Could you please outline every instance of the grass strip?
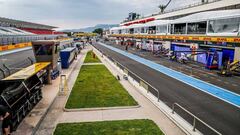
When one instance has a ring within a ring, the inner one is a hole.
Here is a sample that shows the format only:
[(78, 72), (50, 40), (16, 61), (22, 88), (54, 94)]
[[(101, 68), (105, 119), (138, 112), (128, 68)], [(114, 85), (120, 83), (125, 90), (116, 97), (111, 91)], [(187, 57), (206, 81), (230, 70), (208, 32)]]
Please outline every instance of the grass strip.
[(95, 122), (75, 123), (68, 123), (58, 124), (56, 130), (54, 131), (54, 135), (164, 135), (162, 131), (159, 128), (153, 121), (149, 120), (124, 120), (120, 121), (113, 121)]
[(104, 65), (84, 65), (81, 69), (73, 88), (66, 105), (67, 110), (68, 109), (89, 108), (109, 107), (128, 106), (135, 106), (138, 104), (137, 103), (129, 94), (123, 87), (116, 78), (110, 72)]
[(86, 56), (85, 61), (84, 59), (84, 63), (101, 63), (101, 62), (97, 56), (93, 51), (89, 51)]

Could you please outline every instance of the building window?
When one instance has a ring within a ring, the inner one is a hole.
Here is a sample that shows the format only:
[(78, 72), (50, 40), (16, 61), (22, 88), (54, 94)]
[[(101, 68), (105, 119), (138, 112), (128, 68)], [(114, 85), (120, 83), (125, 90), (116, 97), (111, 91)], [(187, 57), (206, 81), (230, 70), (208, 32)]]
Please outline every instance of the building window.
[(157, 33), (167, 33), (167, 25), (160, 25), (162, 26), (157, 26)]
[(144, 33), (144, 28), (141, 28), (141, 33)]
[(53, 45), (35, 45), (34, 48), (36, 55), (52, 55)]
[(186, 33), (191, 34), (206, 34), (207, 24), (207, 22), (198, 22), (194, 23), (188, 23), (188, 32)]
[(134, 34), (134, 29), (132, 28), (128, 30), (130, 31), (129, 32), (130, 34)]
[(174, 27), (172, 31), (173, 34), (186, 34), (186, 23), (181, 23), (183, 24), (174, 24)]
[(208, 32), (211, 33), (236, 33), (240, 30), (239, 29), (240, 18), (231, 18), (227, 19), (223, 19), (215, 20), (210, 20), (209, 23), (209, 28)]
[(156, 26), (152, 26), (148, 28), (148, 34), (156, 34)]

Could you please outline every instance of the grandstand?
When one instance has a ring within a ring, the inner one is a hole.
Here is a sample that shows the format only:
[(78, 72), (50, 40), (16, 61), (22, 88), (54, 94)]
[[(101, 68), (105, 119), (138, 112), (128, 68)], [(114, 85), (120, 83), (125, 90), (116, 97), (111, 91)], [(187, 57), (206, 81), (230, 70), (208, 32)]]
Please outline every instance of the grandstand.
[(58, 28), (57, 27), (40, 24), (23, 21), (10, 19), (6, 18), (0, 17), (0, 46), (7, 45), (13, 45), (21, 43), (27, 43), (35, 40), (54, 39), (55, 39), (61, 36), (61, 37), (65, 37), (66, 36), (65, 34), (61, 32), (57, 32), (52, 29)]
[(161, 20), (159, 19), (166, 20), (172, 20), (184, 17), (192, 14), (209, 11), (224, 10), (236, 9), (240, 9), (240, 1), (238, 0), (203, 0), (202, 2), (193, 4), (191, 5), (186, 5), (185, 7), (181, 7), (177, 9), (173, 9), (171, 10), (165, 11), (162, 13), (157, 13), (134, 20), (130, 21), (124, 21), (119, 25), (123, 26), (127, 26), (135, 24), (140, 24), (145, 23), (156, 20)]

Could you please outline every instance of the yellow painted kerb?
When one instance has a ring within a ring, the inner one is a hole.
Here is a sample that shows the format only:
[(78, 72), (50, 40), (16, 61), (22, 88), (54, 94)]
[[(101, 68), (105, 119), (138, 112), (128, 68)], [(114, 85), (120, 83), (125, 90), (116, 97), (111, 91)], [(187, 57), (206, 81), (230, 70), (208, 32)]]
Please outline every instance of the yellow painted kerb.
[(25, 43), (21, 43), (13, 45), (0, 45), (0, 51), (4, 51), (17, 49), (21, 48), (28, 47), (32, 46), (32, 43), (31, 42), (27, 42)]
[[(20, 43), (13, 45), (0, 45), (0, 52), (3, 51), (5, 51), (17, 49), (28, 47), (31, 47), (32, 46), (32, 42), (28, 42), (24, 43)], [(62, 38), (58, 39), (58, 41), (62, 41), (67, 40), (65, 41), (72, 39), (70, 38)]]

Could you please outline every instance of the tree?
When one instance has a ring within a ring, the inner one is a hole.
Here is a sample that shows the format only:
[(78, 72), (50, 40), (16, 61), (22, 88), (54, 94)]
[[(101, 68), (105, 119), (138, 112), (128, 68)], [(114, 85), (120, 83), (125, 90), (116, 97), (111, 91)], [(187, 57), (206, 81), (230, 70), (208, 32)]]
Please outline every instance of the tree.
[(94, 30), (93, 33), (96, 33), (102, 36), (103, 34), (103, 29), (102, 28), (98, 28)]

